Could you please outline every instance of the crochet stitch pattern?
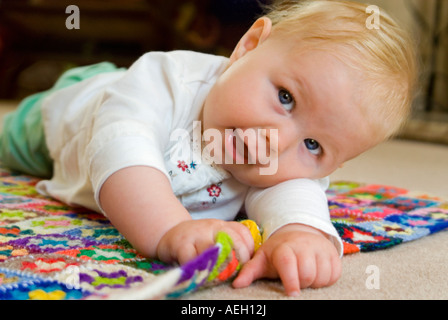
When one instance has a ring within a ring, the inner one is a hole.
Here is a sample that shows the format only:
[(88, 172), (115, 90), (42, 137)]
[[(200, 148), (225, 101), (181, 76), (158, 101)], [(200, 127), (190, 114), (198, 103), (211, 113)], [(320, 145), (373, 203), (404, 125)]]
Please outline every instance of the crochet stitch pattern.
[[(216, 244), (191, 261), (181, 266), (143, 258), (110, 223), (104, 216), (85, 209), (72, 207), (36, 193), (35, 186), (39, 179), (13, 172), (0, 166), (0, 299), (13, 300), (40, 299), (49, 300), (76, 299), (177, 299), (197, 290), (202, 290), (233, 279), (241, 267), (232, 248), (232, 240), (226, 233), (219, 233)], [(344, 255), (385, 249), (424, 237), (448, 227), (448, 202), (422, 194), (412, 193), (404, 189), (379, 185), (367, 185), (351, 182), (334, 182), (326, 192), (332, 221), (344, 243)], [(257, 225), (252, 220), (241, 221), (250, 229), (257, 249), (261, 244), (261, 235)], [(211, 186), (211, 191), (216, 197), (217, 187)]]

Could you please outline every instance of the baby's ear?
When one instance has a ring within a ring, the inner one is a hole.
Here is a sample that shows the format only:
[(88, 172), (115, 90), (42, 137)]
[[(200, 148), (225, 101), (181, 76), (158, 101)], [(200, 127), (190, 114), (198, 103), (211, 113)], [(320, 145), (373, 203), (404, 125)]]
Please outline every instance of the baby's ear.
[(248, 52), (254, 49), (267, 39), (271, 33), (272, 23), (270, 19), (266, 17), (263, 17), (256, 20), (255, 22), (249, 29), (242, 37), (235, 48), (230, 58), (231, 64), (243, 56)]

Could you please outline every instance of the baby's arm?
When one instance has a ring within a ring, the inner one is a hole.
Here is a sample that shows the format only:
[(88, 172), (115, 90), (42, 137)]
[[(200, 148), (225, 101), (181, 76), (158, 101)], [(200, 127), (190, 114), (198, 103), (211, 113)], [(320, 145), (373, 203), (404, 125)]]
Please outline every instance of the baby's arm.
[(147, 257), (158, 258), (166, 262), (177, 261), (183, 263), (193, 258), (198, 254), (214, 244), (216, 234), (220, 231), (225, 231), (231, 236), (242, 260), (247, 261), (252, 254), (253, 246), (253, 240), (246, 227), (236, 222), (227, 222), (215, 219), (199, 220), (192, 220), (190, 215), (173, 193), (170, 183), (166, 176), (157, 169), (146, 166), (135, 166), (122, 169), (111, 175), (105, 182), (101, 188), (99, 198), (102, 209), (113, 224), (134, 247), (138, 251)]

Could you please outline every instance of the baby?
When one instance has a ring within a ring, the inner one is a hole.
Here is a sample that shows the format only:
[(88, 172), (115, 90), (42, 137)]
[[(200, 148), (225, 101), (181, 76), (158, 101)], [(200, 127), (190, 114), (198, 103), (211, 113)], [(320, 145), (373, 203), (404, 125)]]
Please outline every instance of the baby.
[[(39, 191), (73, 205), (80, 205), (105, 214), (116, 228), (144, 255), (170, 262), (184, 263), (214, 244), (216, 234), (223, 230), (232, 237), (237, 255), (244, 266), (233, 283), (234, 287), (244, 287), (261, 278), (280, 278), (288, 295), (296, 296), (301, 288), (329, 286), (338, 280), (341, 273), (342, 243), (330, 221), (325, 190), (328, 186), (330, 174), (344, 163), (393, 135), (409, 112), (416, 71), (412, 46), (406, 35), (386, 14), (382, 13), (378, 30), (366, 28), (366, 5), (337, 1), (283, 1), (254, 23), (240, 40), (229, 58), (185, 51), (153, 52), (143, 55), (127, 71), (106, 63), (70, 70), (63, 75), (51, 90), (26, 98), (15, 113), (5, 118), (0, 154), (3, 164), (27, 173), (49, 178), (36, 185)], [(249, 218), (255, 220), (263, 231), (264, 243), (255, 253), (251, 232), (243, 225), (233, 221), (243, 205)]]

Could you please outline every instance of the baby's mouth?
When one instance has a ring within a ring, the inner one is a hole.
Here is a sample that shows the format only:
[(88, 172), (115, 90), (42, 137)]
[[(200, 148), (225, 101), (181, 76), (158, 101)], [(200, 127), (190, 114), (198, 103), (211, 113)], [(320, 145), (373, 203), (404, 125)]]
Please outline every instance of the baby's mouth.
[[(225, 151), (227, 155), (227, 164), (231, 158), (233, 164), (256, 164), (256, 158), (252, 156), (250, 146), (248, 146), (248, 143), (256, 143), (255, 139), (251, 139), (247, 137), (242, 129), (235, 129), (229, 130), (226, 134), (226, 138)], [(256, 150), (256, 148), (253, 149)]]
[[(249, 152), (246, 144), (243, 139), (242, 140), (236, 132), (235, 133), (233, 137), (233, 144), (234, 160), (238, 162), (237, 163), (241, 162), (241, 158), (242, 159), (244, 164), (248, 164), (249, 162)], [(237, 161), (240, 160), (239, 162)]]

